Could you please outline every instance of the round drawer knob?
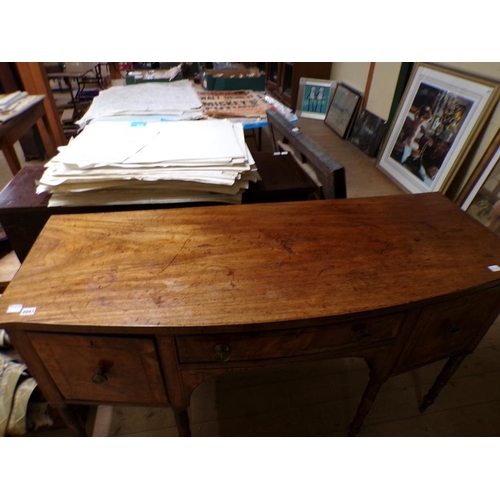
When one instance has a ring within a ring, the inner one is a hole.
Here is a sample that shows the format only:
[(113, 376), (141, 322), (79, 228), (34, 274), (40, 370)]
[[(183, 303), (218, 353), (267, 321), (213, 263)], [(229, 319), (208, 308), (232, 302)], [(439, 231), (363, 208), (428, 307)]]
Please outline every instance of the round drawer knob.
[(449, 335), (453, 337), (457, 336), (461, 334), (461, 327), (457, 324), (451, 321), (448, 321), (443, 324), (445, 330)]
[(220, 344), (219, 344), (214, 347), (214, 352), (215, 352), (214, 356), (215, 360), (221, 362), (225, 362), (229, 360), (231, 355), (230, 351), (230, 347), (228, 345)]
[(355, 328), (355, 332), (357, 336), (360, 343), (366, 343), (370, 341), (372, 337), (368, 329), (364, 326), (362, 326)]
[(114, 365), (113, 361), (102, 359), (98, 359), (98, 369), (96, 373), (92, 377), (92, 381), (96, 384), (102, 384), (108, 381), (107, 374)]
[(102, 384), (108, 381), (108, 379), (106, 375), (102, 372), (101, 371), (97, 372), (93, 375), (92, 380), (95, 384)]

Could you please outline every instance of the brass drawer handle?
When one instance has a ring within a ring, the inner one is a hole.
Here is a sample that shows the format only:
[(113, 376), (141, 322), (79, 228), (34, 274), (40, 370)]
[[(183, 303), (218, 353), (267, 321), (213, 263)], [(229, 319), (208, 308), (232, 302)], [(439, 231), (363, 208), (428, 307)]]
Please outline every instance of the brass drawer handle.
[(457, 324), (451, 321), (448, 321), (444, 322), (443, 327), (446, 333), (454, 337), (455, 337), (461, 334), (461, 327)]
[(365, 344), (371, 341), (372, 340), (372, 336), (369, 331), (365, 326), (361, 326), (356, 328), (355, 327), (354, 331), (356, 334), (360, 343)]
[(114, 365), (113, 361), (103, 360), (99, 360), (98, 363), (99, 368), (97, 372), (92, 376), (92, 381), (96, 384), (102, 384), (108, 381), (108, 378), (106, 374), (110, 371), (111, 367)]
[(214, 347), (214, 352), (215, 352), (214, 356), (215, 360), (221, 362), (225, 362), (229, 360), (231, 355), (230, 350), (230, 346), (222, 344), (219, 344)]

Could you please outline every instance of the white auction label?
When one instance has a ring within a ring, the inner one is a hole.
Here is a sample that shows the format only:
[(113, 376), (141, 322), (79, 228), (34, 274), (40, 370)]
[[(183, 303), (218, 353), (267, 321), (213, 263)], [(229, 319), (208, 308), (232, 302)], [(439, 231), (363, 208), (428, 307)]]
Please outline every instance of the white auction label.
[(20, 314), (22, 316), (26, 316), (35, 314), (36, 310), (36, 307), (29, 307), (27, 308), (23, 308)]
[(488, 269), (493, 272), (496, 272), (500, 271), (500, 266), (496, 265), (491, 265), (493, 266), (488, 266)]
[(8, 306), (7, 313), (19, 313), (23, 309), (23, 305), (21, 304), (12, 304)]

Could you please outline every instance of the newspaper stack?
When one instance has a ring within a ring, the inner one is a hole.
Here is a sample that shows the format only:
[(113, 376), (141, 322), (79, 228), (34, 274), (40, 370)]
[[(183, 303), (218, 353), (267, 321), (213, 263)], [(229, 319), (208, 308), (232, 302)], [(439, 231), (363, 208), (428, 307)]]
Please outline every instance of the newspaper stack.
[(202, 105), (191, 82), (187, 80), (183, 80), (166, 83), (155, 82), (113, 87), (102, 91), (94, 98), (90, 107), (84, 115), (76, 124), (83, 127), (93, 120), (98, 119), (127, 119), (131, 116), (161, 116), (173, 120), (199, 119), (204, 116)]
[(90, 123), (68, 145), (59, 148), (59, 153), (45, 165), (46, 169), (37, 187), (37, 193), (48, 192), (52, 194), (48, 206), (84, 206), (130, 204), (207, 202), (240, 203), (242, 194), (251, 183), (259, 179), (254, 161), (244, 139), (243, 125), (226, 120), (206, 120), (165, 122), (133, 121), (95, 121)]

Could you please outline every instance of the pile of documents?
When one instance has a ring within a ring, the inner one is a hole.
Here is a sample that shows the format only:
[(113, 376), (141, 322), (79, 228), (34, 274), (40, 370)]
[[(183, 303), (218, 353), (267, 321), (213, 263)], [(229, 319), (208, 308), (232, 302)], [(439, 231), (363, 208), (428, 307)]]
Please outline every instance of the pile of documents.
[(90, 107), (84, 115), (76, 124), (82, 127), (94, 119), (145, 116), (161, 116), (169, 120), (178, 120), (197, 119), (204, 116), (203, 108), (191, 81), (181, 80), (167, 83), (144, 83), (133, 85), (111, 87), (102, 91), (94, 98)]
[(18, 91), (8, 94), (0, 94), (0, 124), (5, 122), (17, 116), (30, 106), (37, 100), (43, 99), (43, 96), (35, 95), (30, 95), (24, 91)]
[(242, 124), (226, 120), (138, 121), (134, 118), (128, 121), (113, 121), (99, 120), (91, 122), (68, 145), (59, 148), (59, 153), (45, 165), (46, 169), (37, 187), (37, 193), (48, 192), (52, 195), (48, 206), (83, 206), (133, 204), (201, 202), (240, 203), (242, 194), (248, 187), (250, 182), (256, 182), (259, 178), (252, 156), (245, 142)]

